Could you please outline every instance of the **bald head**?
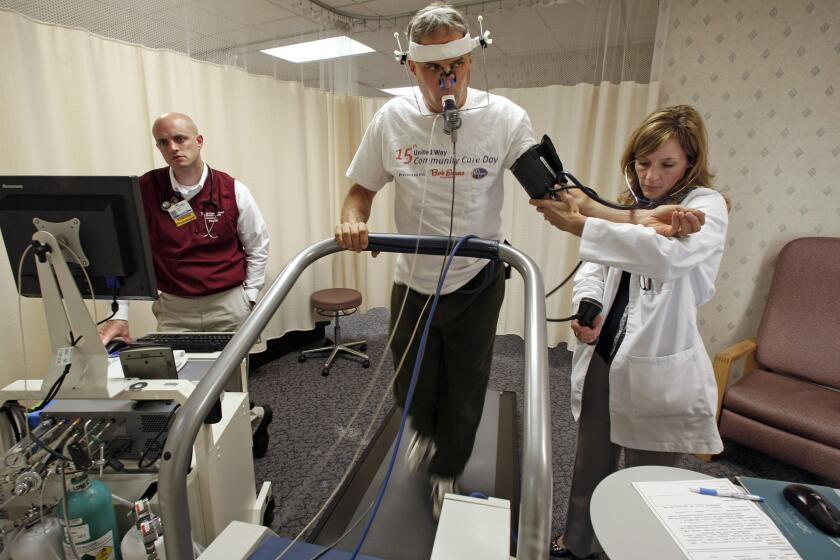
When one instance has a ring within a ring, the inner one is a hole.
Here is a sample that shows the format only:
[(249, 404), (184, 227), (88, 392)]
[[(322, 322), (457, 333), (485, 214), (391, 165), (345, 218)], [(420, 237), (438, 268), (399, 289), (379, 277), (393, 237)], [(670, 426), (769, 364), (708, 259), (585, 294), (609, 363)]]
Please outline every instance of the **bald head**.
[(188, 130), (192, 132), (193, 135), (197, 136), (199, 135), (197, 127), (195, 123), (190, 116), (182, 113), (172, 112), (167, 112), (158, 117), (153, 123), (152, 132), (155, 136), (155, 130), (160, 126), (165, 126), (177, 123), (180, 124)]
[(152, 132), (156, 145), (166, 162), (172, 169), (177, 179), (184, 184), (195, 184), (203, 171), (204, 165), (200, 152), (203, 145), (203, 136), (199, 133), (196, 125), (190, 117), (181, 113), (170, 112), (162, 115), (155, 120), (152, 128)]

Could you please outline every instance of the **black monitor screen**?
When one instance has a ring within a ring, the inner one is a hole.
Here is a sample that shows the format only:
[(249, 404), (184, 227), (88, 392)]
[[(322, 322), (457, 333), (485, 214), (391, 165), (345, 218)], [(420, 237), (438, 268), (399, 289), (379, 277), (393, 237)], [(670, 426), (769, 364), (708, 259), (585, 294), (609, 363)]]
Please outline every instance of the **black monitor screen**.
[[(152, 299), (156, 297), (156, 285), (146, 225), (137, 176), (0, 176), (0, 228), (16, 283), (20, 259), (38, 230), (35, 224), (62, 223), (77, 219), (69, 229), (78, 229), (79, 244), (89, 265), (85, 267), (97, 299), (112, 299), (115, 295), (122, 299)], [(38, 297), (40, 292), (33, 251), (29, 250), (24, 261), (19, 291), (23, 296)], [(65, 252), (65, 259), (84, 298), (92, 297), (87, 282), (75, 257)], [(52, 225), (45, 228), (54, 234)]]

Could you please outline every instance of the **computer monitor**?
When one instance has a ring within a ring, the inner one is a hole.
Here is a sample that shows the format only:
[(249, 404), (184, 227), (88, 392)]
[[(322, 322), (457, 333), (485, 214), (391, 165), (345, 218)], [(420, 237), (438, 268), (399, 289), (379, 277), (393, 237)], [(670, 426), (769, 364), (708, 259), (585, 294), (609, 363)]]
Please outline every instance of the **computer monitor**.
[[(39, 227), (56, 235), (50, 223), (61, 223), (76, 219), (69, 227), (78, 231), (79, 244), (88, 262), (86, 269), (91, 281), (96, 299), (153, 299), (158, 296), (142, 201), (137, 176), (0, 176), (0, 228), (15, 280), (17, 284), (19, 262)], [(22, 276), (18, 290), (23, 296), (40, 297), (40, 288), (33, 253), (30, 249), (23, 263)], [(82, 296), (90, 299), (90, 289), (76, 257), (64, 250), (65, 258)], [(72, 230), (67, 237), (76, 235)]]

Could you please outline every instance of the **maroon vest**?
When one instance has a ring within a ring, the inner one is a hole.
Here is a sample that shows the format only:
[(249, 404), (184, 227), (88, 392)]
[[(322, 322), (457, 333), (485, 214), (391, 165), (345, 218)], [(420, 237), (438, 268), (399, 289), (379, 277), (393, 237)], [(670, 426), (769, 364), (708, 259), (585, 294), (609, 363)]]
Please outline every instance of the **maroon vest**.
[[(175, 196), (171, 184), (168, 167), (149, 171), (139, 179), (144, 206), (158, 287), (161, 292), (181, 296), (200, 296), (220, 292), (242, 284), (246, 277), (246, 262), (244, 250), (238, 238), (236, 228), (239, 214), (235, 196), (234, 178), (219, 170), (210, 170), (203, 188), (189, 202), (198, 219), (180, 227), (176, 226), (169, 213), (162, 208), (163, 200), (170, 200)], [(219, 205), (222, 212), (210, 231), (213, 237), (208, 236), (202, 211), (211, 211), (215, 208), (210, 203), (211, 175), (213, 190), (213, 202)]]

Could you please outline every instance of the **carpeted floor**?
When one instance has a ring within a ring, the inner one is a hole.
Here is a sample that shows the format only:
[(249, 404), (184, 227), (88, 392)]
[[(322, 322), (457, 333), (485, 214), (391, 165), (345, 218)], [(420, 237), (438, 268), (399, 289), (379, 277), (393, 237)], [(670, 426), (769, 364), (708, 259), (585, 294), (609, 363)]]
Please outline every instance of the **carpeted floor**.
[[(385, 413), (392, 405), (388, 384), (394, 371), (389, 352), (378, 376), (374, 375), (385, 350), (388, 333), (388, 312), (384, 309), (374, 309), (363, 315), (359, 314), (342, 319), (342, 334), (346, 341), (366, 338), (372, 367), (365, 369), (351, 359), (339, 359), (327, 378), (320, 374), (323, 360), (314, 358), (299, 364), (296, 352), (267, 363), (252, 373), (249, 382), (253, 400), (273, 406), (274, 420), (270, 427), (270, 448), (267, 457), (255, 461), (256, 481), (272, 480), (277, 507), (272, 529), (282, 536), (293, 536), (303, 529), (324, 504), (348, 467), (371, 422), (373, 435)], [(554, 482), (553, 533), (562, 532), (575, 449), (576, 427), (570, 412), (569, 396), (571, 353), (562, 345), (549, 350)], [(718, 477), (742, 475), (827, 485), (831, 482), (746, 448), (728, 444), (725, 453), (709, 464), (691, 455), (683, 467)], [(517, 392), (519, 423), (521, 428), (523, 381), (523, 341), (517, 336), (497, 336), (490, 388)], [(383, 394), (385, 399), (382, 409), (375, 413)], [(333, 336), (330, 326), (326, 336)]]

